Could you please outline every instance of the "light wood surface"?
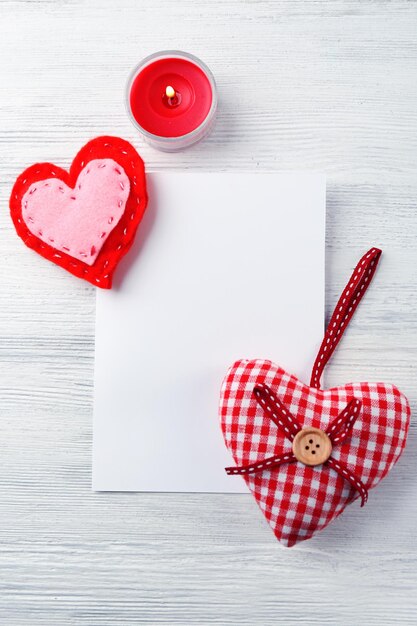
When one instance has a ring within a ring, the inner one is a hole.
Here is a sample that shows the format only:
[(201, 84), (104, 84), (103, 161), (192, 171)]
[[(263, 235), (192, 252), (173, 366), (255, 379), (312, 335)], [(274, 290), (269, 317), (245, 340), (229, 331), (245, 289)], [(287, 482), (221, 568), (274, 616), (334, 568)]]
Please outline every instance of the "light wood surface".
[[(91, 457), (95, 290), (27, 250), (15, 234), (7, 209), (11, 185), (23, 167), (46, 159), (66, 168), (77, 150), (92, 136), (111, 132), (134, 142), (150, 169), (230, 170), (323, 169), (328, 174), (326, 311), (328, 315), (358, 258), (372, 244), (382, 247), (385, 253), (378, 273), (328, 369), (327, 384), (370, 379), (396, 383), (408, 396), (415, 411), (417, 400), (417, 219), (416, 215), (417, 93), (417, 3), (412, 1), (346, 1), (123, 0), (1, 1), (0, 6), (0, 457), (0, 623), (6, 626), (65, 625), (193, 624), (249, 625), (392, 625), (417, 623), (417, 433), (413, 422), (406, 452), (390, 476), (372, 493), (364, 510), (357, 503), (318, 537), (290, 550), (279, 546), (250, 496), (192, 495), (95, 494), (91, 492)], [(131, 68), (146, 54), (164, 48), (181, 48), (203, 58), (219, 82), (220, 102), (217, 125), (209, 139), (182, 154), (166, 155), (143, 146), (124, 109), (124, 85)]]

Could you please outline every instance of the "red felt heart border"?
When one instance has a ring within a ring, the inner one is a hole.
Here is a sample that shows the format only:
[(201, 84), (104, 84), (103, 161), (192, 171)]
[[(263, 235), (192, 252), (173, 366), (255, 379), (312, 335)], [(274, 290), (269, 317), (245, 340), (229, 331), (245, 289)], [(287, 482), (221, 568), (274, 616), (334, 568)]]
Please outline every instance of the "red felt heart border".
[[(37, 163), (26, 169), (17, 179), (13, 187), (10, 199), (10, 213), (17, 233), (28, 247), (47, 259), (78, 277), (86, 280), (95, 286), (106, 289), (111, 289), (113, 274), (121, 258), (127, 253), (131, 246), (147, 205), (148, 198), (147, 194), (144, 164), (140, 156), (129, 142), (117, 137), (101, 136), (92, 140), (82, 147), (73, 160), (69, 172), (50, 163)], [(130, 181), (130, 193), (121, 219), (109, 235), (93, 265), (91, 266), (49, 245), (30, 232), (22, 216), (22, 198), (30, 186), (37, 181), (55, 177), (62, 180), (69, 187), (74, 188), (79, 174), (91, 159), (111, 158), (123, 168)]]

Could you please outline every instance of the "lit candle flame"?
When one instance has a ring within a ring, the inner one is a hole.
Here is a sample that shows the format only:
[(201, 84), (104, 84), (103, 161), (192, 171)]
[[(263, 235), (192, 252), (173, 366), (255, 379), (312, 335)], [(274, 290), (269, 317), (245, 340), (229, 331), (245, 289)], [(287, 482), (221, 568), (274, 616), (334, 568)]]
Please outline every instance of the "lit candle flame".
[(172, 98), (174, 97), (176, 92), (172, 86), (168, 85), (166, 88), (166, 91), (165, 91), (167, 98)]

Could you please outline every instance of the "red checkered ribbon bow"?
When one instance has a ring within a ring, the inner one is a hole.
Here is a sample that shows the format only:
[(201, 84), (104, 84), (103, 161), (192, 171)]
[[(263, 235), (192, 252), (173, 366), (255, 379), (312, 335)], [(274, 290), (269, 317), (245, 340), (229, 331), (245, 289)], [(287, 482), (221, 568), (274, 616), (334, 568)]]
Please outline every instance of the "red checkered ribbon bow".
[[(313, 367), (310, 384), (312, 388), (320, 389), (320, 381), (324, 368), (339, 342), (349, 322), (372, 279), (382, 252), (376, 248), (371, 248), (362, 258), (356, 267), (337, 304), (327, 329)], [(263, 384), (254, 387), (254, 395), (267, 416), (284, 432), (286, 437), (292, 442), (298, 433), (302, 430), (302, 426), (267, 385)], [(325, 434), (330, 440), (332, 448), (341, 443), (350, 434), (352, 427), (360, 412), (362, 402), (353, 398), (330, 425)], [(298, 461), (293, 451), (265, 459), (253, 464), (237, 467), (229, 467), (225, 469), (228, 474), (246, 475), (275, 468), (282, 464)], [(366, 487), (345, 464), (335, 459), (330, 455), (323, 461), (322, 465), (333, 469), (347, 481), (360, 493), (362, 507), (367, 500), (368, 496)]]
[[(302, 431), (302, 426), (266, 384), (255, 386), (254, 393), (257, 401), (264, 411), (265, 415), (269, 418), (284, 432), (287, 439), (292, 442), (298, 433)], [(333, 448), (349, 436), (354, 423), (359, 415), (362, 404), (360, 400), (353, 398), (333, 421), (326, 431)], [(298, 462), (297, 458), (293, 451), (284, 454), (272, 456), (255, 463), (236, 467), (227, 467), (226, 472), (230, 475), (246, 475), (273, 469), (285, 463)], [(352, 487), (360, 493), (362, 507), (368, 499), (368, 492), (365, 486), (346, 465), (329, 456), (322, 465), (333, 469), (346, 480), (350, 483)]]

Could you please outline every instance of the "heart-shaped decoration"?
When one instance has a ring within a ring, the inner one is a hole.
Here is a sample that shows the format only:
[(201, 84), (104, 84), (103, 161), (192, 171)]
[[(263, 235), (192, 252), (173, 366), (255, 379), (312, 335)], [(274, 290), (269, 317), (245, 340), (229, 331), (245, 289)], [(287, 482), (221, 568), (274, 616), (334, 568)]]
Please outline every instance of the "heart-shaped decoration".
[[(256, 399), (253, 388), (266, 384), (305, 428), (311, 426), (325, 432), (343, 410), (351, 398), (360, 399), (362, 406), (359, 415), (353, 425), (350, 437), (333, 447), (331, 457), (350, 469), (363, 482), (367, 489), (374, 487), (383, 479), (397, 461), (405, 446), (410, 416), (410, 409), (406, 398), (395, 386), (382, 383), (354, 383), (323, 391), (306, 385), (271, 362), (263, 360), (239, 360), (230, 368), (222, 385), (220, 407), (221, 425), (225, 441), (237, 466), (245, 466), (273, 456), (291, 453), (292, 446), (284, 431), (271, 420)], [(283, 464), (273, 469), (243, 476), (277, 538), (286, 546), (308, 539), (324, 528), (343, 511), (348, 504), (360, 495), (341, 475), (325, 464), (311, 466), (296, 462)]]
[(135, 150), (128, 142), (116, 137), (98, 137), (84, 146), (76, 156), (68, 172), (49, 163), (35, 164), (23, 172), (16, 181), (10, 199), (11, 215), (18, 233), (25, 243), (43, 256), (71, 272), (99, 287), (110, 288), (114, 271), (119, 261), (132, 245), (137, 228), (141, 220), (147, 204), (146, 186), (143, 162)]
[(38, 181), (32, 184), (25, 193), (22, 200), (22, 217), (29, 230), (47, 244), (89, 265), (93, 265), (100, 251), (112, 230), (116, 227), (124, 212), (130, 189), (129, 179), (121, 166), (111, 159), (96, 159), (89, 162), (79, 174), (74, 188), (68, 187), (62, 180), (55, 178)]
[(267, 360), (239, 360), (232, 365), (223, 381), (220, 403), (220, 420), (225, 442), (237, 466), (226, 468), (227, 474), (238, 474), (243, 477), (277, 538), (288, 547), (310, 538), (343, 512), (346, 506), (360, 496), (363, 504), (367, 501), (368, 492), (384, 478), (398, 460), (406, 444), (410, 418), (410, 408), (406, 397), (392, 384), (378, 383), (353, 383), (326, 390), (319, 389), (321, 375), (372, 278), (381, 253), (379, 249), (371, 249), (358, 264), (335, 309), (315, 362), (309, 386)]

